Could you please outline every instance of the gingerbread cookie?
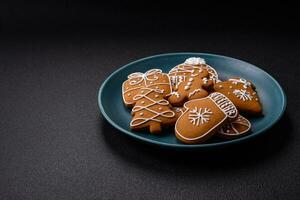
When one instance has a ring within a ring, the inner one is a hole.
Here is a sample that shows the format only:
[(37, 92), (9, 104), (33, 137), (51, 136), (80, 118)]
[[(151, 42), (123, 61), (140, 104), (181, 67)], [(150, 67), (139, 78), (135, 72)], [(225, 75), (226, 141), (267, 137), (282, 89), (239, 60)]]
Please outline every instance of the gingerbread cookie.
[(185, 59), (187, 60), (183, 63), (176, 66), (169, 71), (169, 75), (173, 89), (173, 90), (177, 90), (179, 85), (184, 81), (186, 80), (188, 75), (192, 73), (194, 69), (200, 69), (204, 70), (204, 69), (208, 71), (209, 75), (208, 79), (212, 80), (213, 82), (214, 83), (219, 81), (217, 72), (216, 71), (216, 70), (207, 64), (206, 63), (204, 59), (197, 57), (192, 57), (187, 59)]
[(184, 143), (195, 143), (204, 142), (217, 132), (217, 130), (229, 120), (234, 120), (238, 116), (238, 112), (236, 108), (232, 102), (224, 95), (220, 93), (215, 92), (204, 98), (192, 100), (185, 103), (184, 106), (186, 109), (184, 113), (180, 116), (175, 125), (175, 131), (177, 139), (178, 139)]
[(234, 120), (229, 122), (228, 122), (224, 125), (218, 130), (218, 136), (228, 139), (235, 138), (245, 134), (248, 133), (251, 127), (251, 123), (244, 117), (240, 115)]
[(190, 74), (185, 75), (186, 79), (176, 86), (178, 88), (173, 91), (172, 92), (168, 99), (170, 103), (174, 106), (182, 106), (186, 101), (205, 97), (209, 94), (206, 90), (208, 87), (212, 86), (213, 82), (211, 82), (213, 81), (208, 79), (209, 75), (208, 71), (205, 69), (197, 68), (193, 68), (193, 69)]
[(175, 120), (176, 118), (175, 123), (179, 117), (184, 113), (185, 109), (184, 107), (172, 107), (171, 109), (175, 114)]
[(159, 89), (163, 91), (163, 96), (169, 95), (171, 92), (171, 85), (170, 80), (167, 74), (163, 73), (160, 69), (152, 69), (143, 74), (143, 73), (139, 72), (133, 73), (128, 76), (128, 80), (125, 81), (122, 85), (122, 90), (123, 100), (126, 106), (131, 107), (135, 104), (135, 101), (133, 100), (134, 96), (138, 93), (141, 88), (145, 87)]
[(145, 88), (141, 88), (137, 94), (133, 99), (136, 103), (132, 110), (132, 114), (133, 116), (132, 120), (130, 124), (131, 129), (136, 130), (149, 129), (151, 133), (161, 133), (162, 126), (169, 125), (173, 125), (177, 119), (175, 112), (171, 110), (171, 107), (168, 101), (164, 99), (164, 93), (161, 89)]
[(255, 90), (255, 85), (250, 82), (242, 78), (232, 78), (227, 81), (216, 83), (214, 86), (214, 90), (223, 94), (229, 98), (236, 106), (239, 111), (246, 114), (254, 115), (258, 115), (262, 113), (262, 109), (260, 101), (257, 93)]

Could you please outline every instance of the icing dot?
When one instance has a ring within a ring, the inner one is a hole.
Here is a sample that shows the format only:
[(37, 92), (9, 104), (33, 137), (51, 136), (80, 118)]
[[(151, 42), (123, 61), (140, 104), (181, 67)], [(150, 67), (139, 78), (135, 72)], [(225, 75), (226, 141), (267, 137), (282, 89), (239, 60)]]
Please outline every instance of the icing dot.
[(185, 86), (184, 89), (185, 90), (189, 90), (191, 88), (189, 86)]
[(228, 133), (231, 131), (229, 130), (225, 131)]
[(230, 92), (228, 92), (228, 95), (230, 95)]
[(155, 98), (158, 98), (160, 96), (156, 95), (155, 94)]
[(189, 78), (189, 80), (190, 82), (194, 80), (193, 78)]
[(129, 89), (129, 87), (126, 87), (126, 89)]
[(150, 85), (151, 84), (154, 82), (150, 81)]
[(129, 94), (128, 92), (128, 96), (131, 96), (130, 92)]
[(142, 89), (141, 93), (143, 94), (144, 92)]
[(231, 89), (234, 87), (230, 86), (228, 87)]
[(243, 85), (243, 89), (244, 87), (246, 90), (247, 86), (248, 85)]
[(159, 89), (159, 87), (157, 86), (154, 88)]
[(255, 98), (255, 101), (258, 101), (258, 98)]
[(219, 84), (219, 88), (222, 88), (224, 86), (220, 85)]
[(159, 110), (162, 110), (162, 107), (159, 107)]
[(142, 104), (146, 103), (144, 102), (146, 101), (141, 101)]
[(143, 116), (143, 113), (138, 114), (141, 116)]
[(187, 85), (190, 86), (193, 84), (190, 82), (188, 82)]
[(137, 84), (140, 86), (141, 86), (141, 84)]
[(253, 92), (252, 95), (255, 95), (256, 93), (257, 92)]

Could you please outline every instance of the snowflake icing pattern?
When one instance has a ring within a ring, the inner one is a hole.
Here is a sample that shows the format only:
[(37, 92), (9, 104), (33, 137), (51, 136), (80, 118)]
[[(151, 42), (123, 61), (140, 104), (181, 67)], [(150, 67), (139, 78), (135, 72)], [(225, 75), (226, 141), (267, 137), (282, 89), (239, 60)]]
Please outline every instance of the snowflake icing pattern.
[(212, 114), (211, 110), (207, 108), (199, 108), (199, 109), (196, 107), (190, 111), (189, 118), (190, 122), (194, 125), (199, 126), (199, 124), (201, 124), (205, 123), (209, 121)]
[(253, 97), (250, 95), (250, 93), (245, 90), (239, 90), (235, 89), (233, 92), (238, 98), (244, 101), (251, 100), (252, 100)]

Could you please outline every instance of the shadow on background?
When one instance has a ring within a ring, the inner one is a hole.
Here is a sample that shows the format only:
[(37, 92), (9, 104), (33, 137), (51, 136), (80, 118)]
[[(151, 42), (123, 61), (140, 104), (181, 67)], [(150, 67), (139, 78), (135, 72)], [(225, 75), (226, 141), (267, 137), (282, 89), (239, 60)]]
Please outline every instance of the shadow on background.
[(131, 138), (119, 132), (103, 119), (99, 119), (99, 137), (103, 138), (110, 149), (116, 153), (119, 157), (140, 167), (145, 168), (150, 168), (154, 170), (175, 172), (173, 170), (187, 171), (194, 170), (194, 171), (215, 169), (216, 170), (233, 170), (246, 167), (258, 165), (265, 160), (274, 158), (278, 154), (286, 147), (291, 139), (292, 125), (288, 114), (285, 113), (281, 120), (268, 131), (261, 135), (251, 140), (244, 142), (220, 148), (211, 149), (187, 150), (178, 150), (162, 148), (144, 143)]

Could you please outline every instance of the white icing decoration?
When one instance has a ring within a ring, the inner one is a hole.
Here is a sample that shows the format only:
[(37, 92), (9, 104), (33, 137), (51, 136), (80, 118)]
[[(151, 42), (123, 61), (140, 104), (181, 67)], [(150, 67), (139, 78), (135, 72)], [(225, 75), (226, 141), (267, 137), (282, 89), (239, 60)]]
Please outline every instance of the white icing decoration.
[(234, 88), (232, 87), (234, 86), (229, 86), (230, 89)]
[[(126, 104), (130, 104), (135, 103), (131, 100), (133, 99), (125, 99), (124, 96), (127, 93), (131, 91), (138, 90), (142, 87), (147, 86), (145, 87), (151, 86), (155, 87), (153, 86), (159, 87), (156, 85), (160, 85), (170, 88), (166, 91), (170, 93), (164, 94), (165, 95), (169, 95), (171, 92), (172, 91), (171, 82), (168, 74), (164, 74), (160, 69), (153, 69), (149, 70), (145, 73), (144, 74), (140, 72), (133, 73), (128, 76), (128, 80), (127, 80), (122, 84), (122, 88), (123, 100)], [(152, 84), (146, 82), (149, 81), (155, 81), (159, 80), (159, 76), (157, 75), (162, 75), (162, 77), (166, 77), (162, 80), (165, 82), (159, 82), (155, 83), (155, 82)], [(134, 86), (129, 89), (125, 89), (125, 85), (128, 81), (129, 83), (129, 85)], [(168, 81), (164, 79), (166, 78), (169, 80)], [(143, 83), (144, 83), (144, 85), (140, 84)]]
[[(222, 124), (223, 122), (229, 118), (233, 119), (234, 118), (237, 116), (238, 112), (235, 106), (234, 105), (227, 97), (220, 93), (216, 92), (215, 92), (206, 97), (202, 98), (202, 99), (206, 99), (208, 98), (212, 100), (215, 104), (215, 105), (219, 107), (222, 111), (228, 118), (226, 118), (226, 117), (210, 129), (205, 133), (199, 136), (195, 137), (187, 137), (182, 134), (178, 129), (179, 123), (184, 115), (186, 113), (190, 110), (189, 109), (187, 106), (188, 103), (194, 102), (198, 102), (200, 99), (190, 100), (190, 101), (185, 103), (184, 106), (186, 109), (183, 113), (177, 120), (175, 126), (175, 132), (182, 138), (189, 141), (195, 141), (206, 136), (206, 135), (215, 130), (215, 128)], [(225, 100), (225, 104), (226, 102), (228, 103), (227, 107), (226, 107), (222, 109), (219, 106), (220, 103), (222, 99)]]
[(233, 84), (237, 85), (237, 83), (239, 83), (243, 84), (243, 86), (245, 89), (249, 87), (251, 87), (251, 83), (245, 79), (241, 78), (239, 79), (229, 79), (230, 82), (231, 80)]
[(193, 65), (197, 65), (206, 64), (205, 60), (203, 58), (197, 57), (193, 57), (186, 59), (184, 63), (185, 64)]
[(196, 89), (192, 92), (188, 94), (190, 95), (187, 97), (190, 97), (196, 93), (202, 90), (200, 89)]
[(141, 116), (143, 116), (143, 113), (138, 114)]
[(156, 95), (155, 94), (155, 98), (158, 98), (160, 96)]
[(193, 84), (190, 82), (188, 82), (187, 85), (190, 86)]
[(210, 66), (206, 64), (199, 66), (189, 64), (185, 63), (181, 64), (180, 64), (171, 69), (169, 72), (170, 77), (175, 76), (181, 76), (183, 75), (178, 75), (178, 73), (183, 73), (185, 75), (187, 73), (193, 73), (193, 70), (191, 69), (198, 69), (200, 74), (204, 68), (205, 69), (208, 71), (209, 75), (209, 79), (213, 81), (215, 83), (222, 82), (218, 79), (218, 75), (215, 69)]
[(150, 108), (155, 105), (169, 106), (169, 102), (167, 100), (163, 99), (157, 100), (151, 99), (151, 98), (146, 95), (148, 95), (153, 92), (161, 94), (163, 94), (163, 91), (161, 90), (155, 89), (145, 88), (145, 90), (149, 90), (144, 94), (138, 94), (133, 98), (136, 102), (137, 101), (144, 98), (148, 99), (151, 103), (145, 106), (135, 105), (132, 110), (134, 112), (138, 112), (142, 110), (146, 110), (154, 114), (152, 117), (148, 118), (141, 118), (143, 117), (135, 118), (133, 119), (130, 124), (132, 127), (141, 125), (149, 121), (153, 121), (160, 122), (162, 121), (158, 119), (155, 119), (160, 116), (162, 117), (171, 118), (175, 116), (175, 114), (174, 112), (170, 110), (166, 110), (162, 112), (158, 112)]
[(189, 78), (189, 80), (191, 83), (194, 79), (195, 78)]
[(253, 97), (251, 95), (248, 91), (244, 90), (241, 89), (241, 90), (236, 89), (232, 92), (241, 100), (246, 101), (250, 100), (251, 101)]
[[(221, 134), (228, 135), (239, 135), (249, 131), (251, 127), (251, 123), (245, 118), (240, 115), (239, 115), (237, 119), (231, 122), (226, 124), (226, 125), (222, 127), (217, 131)], [(235, 124), (240, 125), (242, 125), (246, 127), (247, 128), (243, 131), (240, 131), (235, 128)], [(231, 129), (233, 132), (233, 133), (230, 131)]]
[(180, 95), (176, 90), (174, 93), (174, 90), (171, 94), (171, 95), (175, 95), (178, 99), (180, 96)]
[[(158, 80), (158, 78), (157, 74), (160, 73), (158, 74), (162, 73), (162, 70), (158, 69), (152, 69), (150, 70), (145, 73), (144, 74), (140, 72), (136, 72), (129, 75), (128, 78), (128, 79), (132, 81), (129, 82), (130, 85), (135, 85), (139, 84), (144, 81), (148, 80), (149, 81), (154, 81)], [(149, 78), (149, 76), (150, 76), (153, 75), (153, 78)], [(138, 79), (136, 80), (131, 80), (132, 79)]]
[(161, 106), (160, 108), (159, 106), (159, 110), (162, 110)]
[(213, 100), (213, 101), (224, 113), (226, 115), (230, 118), (235, 118), (237, 116), (238, 112), (234, 104), (224, 95), (220, 93), (216, 92), (213, 93), (208, 96)]
[(222, 88), (224, 86), (220, 85), (219, 84), (219, 88)]
[(141, 104), (144, 104), (145, 102), (146, 101), (141, 101)]
[(208, 80), (207, 78), (204, 78), (202, 79), (204, 84), (207, 84)]
[(175, 85), (175, 88), (179, 88), (177, 87), (181, 84), (180, 83), (184, 82), (186, 77), (184, 76), (170, 76), (171, 83), (174, 87)]
[(189, 86), (185, 86), (184, 89), (185, 90), (189, 90), (191, 88)]
[(213, 114), (209, 108), (199, 108), (199, 110), (196, 106), (195, 108), (189, 111), (189, 118), (190, 122), (194, 125), (199, 126), (199, 124), (203, 124), (208, 122), (209, 121), (212, 114)]
[(131, 96), (130, 92), (129, 94), (128, 92), (128, 96)]

